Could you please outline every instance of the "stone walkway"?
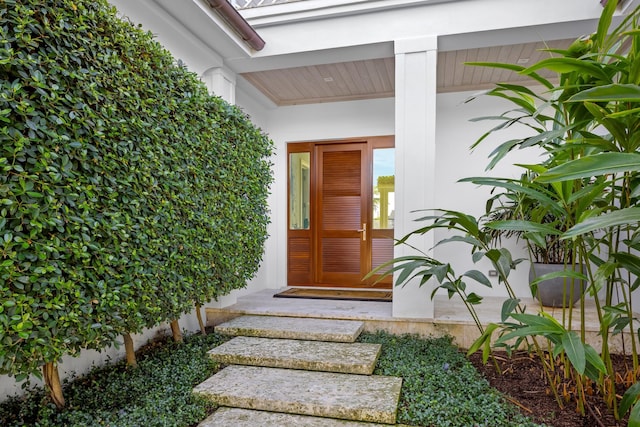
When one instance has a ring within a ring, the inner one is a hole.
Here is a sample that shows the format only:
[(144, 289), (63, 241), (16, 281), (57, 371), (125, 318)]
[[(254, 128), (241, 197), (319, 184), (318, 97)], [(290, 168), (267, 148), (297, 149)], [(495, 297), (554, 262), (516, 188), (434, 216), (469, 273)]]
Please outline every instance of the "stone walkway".
[(228, 366), (195, 388), (194, 391), (221, 407), (198, 427), (315, 426), (369, 427), (395, 424), (402, 378), (371, 375), (381, 350), (380, 344), (355, 343), (364, 323), (358, 321), (264, 316), (242, 316), (215, 327), (217, 332), (236, 337), (208, 352), (213, 359)]

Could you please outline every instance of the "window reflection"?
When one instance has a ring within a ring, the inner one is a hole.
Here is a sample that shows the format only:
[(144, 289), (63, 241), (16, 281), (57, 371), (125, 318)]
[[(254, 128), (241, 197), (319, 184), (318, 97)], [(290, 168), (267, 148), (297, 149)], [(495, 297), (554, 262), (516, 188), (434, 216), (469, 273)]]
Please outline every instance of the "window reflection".
[(290, 166), (289, 176), (290, 182), (290, 194), (289, 207), (290, 229), (309, 229), (310, 221), (310, 216), (309, 212), (310, 206), (310, 152), (304, 152), (302, 153), (291, 153), (289, 162)]
[(394, 229), (395, 200), (395, 148), (374, 149), (373, 168), (373, 229)]

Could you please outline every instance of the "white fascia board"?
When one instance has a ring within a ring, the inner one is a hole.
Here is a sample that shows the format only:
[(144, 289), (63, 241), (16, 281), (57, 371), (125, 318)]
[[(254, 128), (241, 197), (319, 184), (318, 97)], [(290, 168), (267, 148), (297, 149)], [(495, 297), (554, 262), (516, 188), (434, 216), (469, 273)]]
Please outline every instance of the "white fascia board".
[(231, 40), (237, 45), (237, 47), (243, 51), (245, 55), (249, 56), (254, 52), (233, 29), (232, 30), (225, 20), (220, 17), (205, 0), (192, 0), (193, 3), (197, 5), (210, 20)]
[(602, 8), (597, 0), (564, 0), (560, 2), (556, 0), (459, 0), (441, 3), (416, 2), (409, 6), (406, 2), (400, 7), (353, 15), (326, 17), (319, 13), (315, 19), (261, 27), (259, 31), (267, 43), (264, 50), (255, 54), (254, 58), (336, 49), (352, 46), (389, 43), (399, 39), (419, 37), (429, 34), (442, 38), (452, 36), (462, 43), (457, 47), (451, 43), (451, 49), (462, 49), (473, 43), (476, 34), (497, 36), (495, 40), (485, 39), (487, 45), (501, 45), (511, 43), (511, 34), (518, 36), (521, 40), (512, 42), (551, 40), (545, 32), (552, 28), (554, 35), (562, 34), (562, 38), (576, 37), (595, 30)]
[(264, 26), (317, 19), (320, 14), (323, 18), (352, 15), (397, 8), (407, 7), (419, 4), (430, 4), (460, 1), (464, 0), (304, 0), (278, 4), (266, 7), (257, 7), (239, 10), (243, 17), (256, 29)]
[(394, 47), (393, 42), (387, 42), (378, 44), (353, 45), (332, 49), (313, 51), (303, 51), (290, 54), (280, 55), (268, 55), (260, 57), (256, 56), (249, 58), (228, 58), (227, 64), (239, 73), (270, 70), (306, 66), (364, 60), (393, 57), (394, 51)]

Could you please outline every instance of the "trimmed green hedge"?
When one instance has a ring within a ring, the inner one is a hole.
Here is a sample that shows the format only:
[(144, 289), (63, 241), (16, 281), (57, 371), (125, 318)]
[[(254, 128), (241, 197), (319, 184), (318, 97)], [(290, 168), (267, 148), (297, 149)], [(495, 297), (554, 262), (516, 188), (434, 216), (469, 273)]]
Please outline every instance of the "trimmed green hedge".
[(0, 14), (0, 204), (0, 372), (15, 374), (20, 380), (46, 362), (57, 361), (63, 354), (76, 354), (82, 348), (102, 348), (113, 343), (118, 335), (159, 324), (191, 310), (194, 302), (201, 303), (241, 287), (256, 273), (262, 254), (268, 220), (267, 201), (272, 143), (240, 110), (209, 94), (203, 83), (153, 40), (153, 36), (116, 17), (116, 11), (104, 0), (56, 0), (44, 2), (33, 0), (4, 0)]

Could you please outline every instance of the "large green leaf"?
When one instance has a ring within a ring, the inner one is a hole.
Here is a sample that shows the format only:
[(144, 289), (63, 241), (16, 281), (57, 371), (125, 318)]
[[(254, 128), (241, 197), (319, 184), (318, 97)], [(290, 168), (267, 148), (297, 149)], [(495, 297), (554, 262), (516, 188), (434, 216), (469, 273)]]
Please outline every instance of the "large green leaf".
[(585, 351), (585, 355), (587, 363), (585, 373), (588, 377), (594, 381), (597, 381), (600, 374), (606, 373), (606, 367), (603, 360), (598, 354), (594, 348), (588, 344), (585, 344), (584, 347)]
[(571, 238), (600, 229), (608, 229), (606, 228), (628, 225), (633, 225), (637, 226), (640, 222), (640, 207), (632, 207), (614, 211), (597, 216), (589, 218), (575, 225), (561, 236), (562, 239), (566, 239)]
[(548, 280), (559, 278), (563, 278), (581, 280), (586, 280), (589, 278), (584, 274), (579, 272), (571, 269), (568, 265), (566, 269), (565, 269), (549, 273), (539, 276), (530, 282), (530, 285), (535, 285)]
[(508, 318), (512, 315), (513, 311), (517, 308), (521, 300), (519, 299), (514, 298), (510, 298), (506, 300), (505, 300), (502, 306), (501, 313), (501, 320), (502, 322), (506, 322)]
[[(474, 66), (479, 66), (495, 68), (505, 69), (517, 72), (523, 72), (526, 68), (519, 65), (505, 63), (487, 62), (466, 62), (465, 65)], [(532, 71), (525, 74), (536, 80), (545, 86), (550, 89), (553, 88), (553, 84), (548, 80), (542, 77), (538, 74)]]
[(556, 181), (564, 181), (578, 179), (589, 178), (598, 176), (628, 172), (636, 172), (640, 171), (640, 154), (612, 152), (586, 156), (560, 165), (550, 169), (536, 178), (536, 181), (543, 183), (548, 183)]
[(511, 179), (484, 177), (470, 177), (468, 178), (461, 179), (457, 182), (470, 182), (479, 185), (503, 188), (512, 192), (525, 195), (536, 201), (549, 210), (553, 214), (560, 216), (564, 213), (563, 208), (547, 193), (539, 190), (530, 186), (523, 185), (520, 181)]
[(619, 410), (621, 415), (626, 414), (632, 406), (640, 397), (640, 382), (637, 382), (631, 386), (624, 394), (619, 406)]
[(602, 47), (609, 31), (609, 28), (611, 24), (613, 15), (615, 11), (618, 1), (616, 0), (609, 0), (605, 5), (604, 9), (599, 21), (597, 31), (594, 37), (598, 46), (598, 47)]
[(473, 342), (468, 351), (467, 356), (472, 355), (482, 347), (483, 349), (483, 363), (487, 362), (490, 351), (491, 339), (493, 332), (500, 326), (494, 323), (492, 323), (487, 326), (485, 330), (477, 340)]
[(640, 101), (640, 86), (632, 84), (609, 84), (588, 89), (578, 93), (569, 98), (567, 102), (612, 102), (621, 101), (636, 102)]
[(575, 370), (581, 375), (584, 374), (586, 366), (586, 358), (584, 345), (577, 334), (573, 331), (568, 331), (562, 335), (561, 341), (566, 354)]
[(507, 342), (512, 339), (517, 338), (535, 336), (543, 336), (551, 339), (555, 336), (557, 337), (561, 332), (557, 328), (553, 326), (545, 325), (536, 325), (534, 326), (526, 326), (518, 328), (504, 335), (497, 340), (495, 344), (502, 344)]
[(636, 402), (636, 403), (633, 407), (629, 416), (629, 418), (628, 427), (640, 427), (640, 402)]
[(597, 77), (605, 81), (610, 79), (600, 66), (580, 59), (556, 57), (542, 60), (521, 72), (523, 74), (528, 74), (545, 68), (561, 74), (573, 72), (578, 72)]
[(462, 275), (471, 278), (481, 284), (487, 287), (491, 288), (492, 284), (490, 280), (481, 272), (477, 270), (470, 270), (466, 272)]
[(516, 231), (521, 232), (542, 233), (550, 235), (559, 235), (563, 232), (554, 227), (546, 224), (542, 224), (530, 221), (520, 220), (499, 220), (497, 221), (493, 221), (486, 223), (487, 228), (504, 231)]
[(640, 257), (634, 254), (622, 252), (612, 253), (611, 255), (617, 262), (630, 272), (640, 278)]

